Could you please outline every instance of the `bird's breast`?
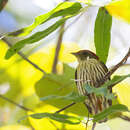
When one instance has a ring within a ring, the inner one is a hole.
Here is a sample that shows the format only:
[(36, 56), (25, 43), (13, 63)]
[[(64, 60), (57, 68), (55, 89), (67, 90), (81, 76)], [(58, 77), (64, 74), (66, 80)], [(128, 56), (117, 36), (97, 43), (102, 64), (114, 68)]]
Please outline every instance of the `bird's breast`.
[(100, 112), (105, 108), (106, 108), (108, 103), (107, 102), (105, 98), (106, 97), (99, 96), (101, 97), (97, 97), (94, 93), (90, 94), (88, 94), (84, 87), (85, 82), (86, 83), (91, 86), (94, 87), (99, 87), (99, 85), (101, 81), (105, 75), (106, 74), (106, 70), (98, 60), (94, 59), (90, 59), (85, 61), (80, 62), (77, 68), (77, 86), (79, 94), (82, 95), (88, 96), (88, 98), (85, 102), (86, 105), (90, 113), (95, 114)]
[(99, 85), (98, 85), (101, 81), (104, 76), (105, 76), (106, 72), (104, 68), (102, 66), (98, 60), (94, 59), (88, 59), (90, 60), (83, 61), (80, 63), (79, 64), (77, 68), (77, 80), (78, 86), (83, 86), (83, 84), (87, 83), (89, 85), (95, 87), (99, 87)]

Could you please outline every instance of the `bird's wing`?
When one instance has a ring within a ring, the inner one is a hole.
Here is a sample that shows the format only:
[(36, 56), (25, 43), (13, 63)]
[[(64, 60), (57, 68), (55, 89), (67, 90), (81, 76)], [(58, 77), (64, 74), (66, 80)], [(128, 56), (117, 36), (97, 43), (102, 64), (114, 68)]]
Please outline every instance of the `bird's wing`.
[(77, 86), (77, 70), (76, 68), (75, 75), (75, 82)]
[[(100, 61), (100, 62), (106, 73), (108, 72), (108, 68), (107, 67), (104, 63)], [(108, 88), (110, 92), (111, 94), (112, 92), (112, 86), (108, 86)], [(109, 105), (112, 105), (112, 100), (108, 100)], [(110, 81), (110, 76), (109, 79)]]
[(105, 72), (108, 72), (108, 69), (106, 65), (101, 61), (100, 62), (101, 66), (103, 67)]

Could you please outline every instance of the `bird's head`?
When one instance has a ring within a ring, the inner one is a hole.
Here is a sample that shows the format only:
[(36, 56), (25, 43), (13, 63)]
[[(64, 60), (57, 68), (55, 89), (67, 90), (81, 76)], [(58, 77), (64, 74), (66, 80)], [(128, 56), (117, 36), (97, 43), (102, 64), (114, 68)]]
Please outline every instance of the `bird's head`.
[(81, 61), (93, 58), (93, 59), (97, 59), (98, 60), (99, 59), (97, 55), (92, 52), (88, 50), (79, 50), (81, 51), (71, 53), (72, 55), (73, 53), (74, 57), (75, 55), (79, 62), (80, 61)]

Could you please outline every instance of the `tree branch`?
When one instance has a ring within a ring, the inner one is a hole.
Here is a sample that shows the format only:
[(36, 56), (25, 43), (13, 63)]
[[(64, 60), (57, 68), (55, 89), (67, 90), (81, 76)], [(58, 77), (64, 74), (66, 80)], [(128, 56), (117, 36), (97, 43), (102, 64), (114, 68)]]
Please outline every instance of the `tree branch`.
[(107, 81), (112, 74), (120, 67), (125, 64), (127, 60), (130, 56), (130, 47), (127, 53), (123, 59), (116, 65), (106, 73), (106, 74), (102, 80), (100, 84), (101, 85), (103, 85), (105, 81)]
[(127, 53), (123, 59), (116, 65), (109, 71), (108, 72), (105, 76), (104, 78), (107, 79), (120, 67), (125, 64), (127, 60), (130, 56), (130, 47)]
[(83, 16), (84, 12), (80, 13), (82, 14), (78, 14), (80, 15), (72, 21), (63, 31), (65, 32), (73, 25)]
[(0, 94), (0, 98), (1, 98), (5, 100), (18, 107), (26, 111), (32, 111), (32, 110), (21, 105), (16, 103), (16, 102), (13, 101), (4, 96)]
[(68, 108), (76, 104), (75, 102), (72, 103), (59, 110), (54, 113), (59, 113)]
[(123, 115), (121, 115), (118, 117), (122, 119), (130, 122), (130, 117)]
[[(23, 53), (19, 52), (18, 51), (18, 55), (19, 55), (25, 60), (29, 63), (34, 67), (40, 71), (44, 74), (46, 74), (46, 72), (37, 65), (27, 58)], [(4, 37), (4, 38), (1, 39), (10, 47), (13, 45)]]
[(63, 24), (60, 29), (60, 32), (59, 37), (57, 42), (57, 46), (56, 47), (54, 60), (52, 70), (53, 73), (56, 73), (57, 72), (56, 68), (58, 61), (59, 54), (62, 42), (64, 31), (63, 32), (64, 28), (64, 25), (66, 24)]

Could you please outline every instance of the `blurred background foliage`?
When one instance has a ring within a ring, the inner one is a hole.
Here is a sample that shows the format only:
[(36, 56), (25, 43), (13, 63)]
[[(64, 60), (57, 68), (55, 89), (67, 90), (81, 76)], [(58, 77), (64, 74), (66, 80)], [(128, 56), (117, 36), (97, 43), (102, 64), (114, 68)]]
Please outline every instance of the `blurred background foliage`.
[[(44, 74), (30, 64), (22, 58), (17, 54), (8, 60), (7, 61), (4, 57), (8, 48), (7, 44), (1, 40), (0, 43), (0, 94), (36, 112), (54, 112), (72, 102), (68, 101), (59, 100), (41, 102), (38, 96), (43, 97), (52, 94), (56, 94), (63, 95), (77, 89), (73, 81), (74, 77), (75, 68), (77, 64), (76, 59), (69, 53), (77, 51), (81, 49), (89, 49), (95, 52), (94, 43), (94, 24), (98, 9), (100, 5), (105, 4), (97, 0), (93, 0), (93, 3), (97, 2), (97, 6), (91, 7), (81, 16), (77, 19), (78, 16), (68, 20), (64, 26), (69, 26), (64, 34), (62, 43), (59, 55), (59, 60), (57, 66), (57, 71), (60, 76), (56, 78), (52, 75), (53, 85), (50, 80), (44, 79)], [(6, 6), (0, 13), (0, 34), (11, 32), (31, 24), (36, 16), (43, 14), (49, 11), (55, 7), (61, 0), (9, 0)], [(130, 0), (121, 0), (114, 3), (107, 5), (106, 8), (110, 13), (113, 17), (112, 29), (111, 34), (111, 44), (107, 64), (108, 67), (111, 67), (119, 62), (123, 58), (127, 51), (130, 45), (129, 41), (130, 27)], [(31, 129), (42, 130), (46, 129), (49, 130), (85, 130), (85, 122), (78, 125), (68, 125), (53, 121), (47, 118), (38, 120), (30, 117), (25, 120), (18, 123), (19, 119), (24, 116), (32, 113), (31, 111), (27, 112), (12, 104), (0, 98), (0, 130), (33, 130)], [(22, 49), (22, 51), (29, 59), (47, 72), (51, 74), (55, 53), (56, 44), (58, 39), (59, 33), (59, 29), (47, 37), (36, 44), (27, 46)], [(130, 78), (126, 79), (126, 80), (114, 87), (113, 91), (117, 93), (118, 97), (120, 103), (127, 105), (130, 110)], [(109, 121), (105, 123), (97, 125), (96, 130), (126, 130), (130, 129), (130, 123), (117, 118)], [(74, 115), (87, 116), (87, 111), (82, 103), (78, 103), (70, 108), (63, 112), (63, 114)], [(126, 64), (122, 67), (118, 69), (114, 75), (119, 74), (121, 75), (130, 73), (130, 58)], [(56, 19), (54, 19), (39, 27), (32, 32), (32, 34), (47, 27), (56, 21)], [(19, 38), (7, 38), (12, 44), (23, 38), (21, 37)], [(80, 0), (80, 2), (89, 2), (86, 0)], [(90, 121), (89, 125), (90, 129), (92, 124)], [(130, 116), (130, 113), (123, 113), (125, 114)], [(59, 87), (59, 83), (60, 85), (62, 88)], [(103, 2), (108, 2), (104, 0)]]

